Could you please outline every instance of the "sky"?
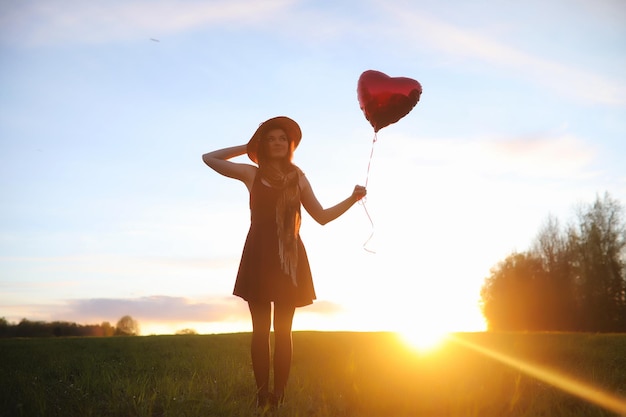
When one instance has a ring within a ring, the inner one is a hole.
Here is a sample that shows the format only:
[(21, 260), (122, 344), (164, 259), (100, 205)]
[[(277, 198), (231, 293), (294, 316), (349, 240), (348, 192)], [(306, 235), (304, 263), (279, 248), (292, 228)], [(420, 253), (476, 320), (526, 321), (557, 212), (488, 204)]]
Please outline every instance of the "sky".
[[(202, 333), (251, 331), (246, 303), (231, 294), (249, 222), (248, 195), (243, 183), (218, 175), (203, 164), (200, 155), (218, 148), (245, 144), (261, 121), (281, 114), (297, 120), (304, 134), (293, 161), (306, 173), (320, 202), (327, 208), (349, 196), (355, 184), (368, 185), (368, 197), (334, 222), (321, 226), (304, 213), (301, 235), (308, 252), (318, 299), (295, 313), (294, 330), (482, 331), (486, 326), (479, 310), (480, 288), (494, 266), (512, 252), (528, 250), (549, 215), (567, 224), (580, 206), (607, 192), (624, 206), (626, 199), (626, 4), (620, 0), (438, 1), (190, 0), (184, 1), (124, 0), (26, 0), (0, 2), (0, 315), (8, 320), (63, 320), (86, 324), (113, 323), (127, 313), (138, 321), (143, 334), (171, 333), (188, 327)], [(419, 104), (402, 119), (375, 134), (359, 107), (356, 92), (359, 75), (369, 69), (419, 81), (424, 90)]]

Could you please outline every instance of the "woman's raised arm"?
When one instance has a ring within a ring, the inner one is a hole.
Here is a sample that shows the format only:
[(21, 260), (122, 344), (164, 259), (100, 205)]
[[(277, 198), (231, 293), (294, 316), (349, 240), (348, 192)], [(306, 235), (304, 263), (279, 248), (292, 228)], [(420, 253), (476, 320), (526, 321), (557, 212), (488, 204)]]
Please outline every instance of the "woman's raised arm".
[(211, 168), (222, 175), (242, 181), (247, 187), (249, 191), (252, 187), (257, 168), (252, 164), (235, 163), (228, 160), (230, 159), (245, 154), (247, 149), (246, 145), (240, 145), (238, 146), (230, 147), (216, 150), (211, 152), (206, 153), (201, 157), (204, 163)]

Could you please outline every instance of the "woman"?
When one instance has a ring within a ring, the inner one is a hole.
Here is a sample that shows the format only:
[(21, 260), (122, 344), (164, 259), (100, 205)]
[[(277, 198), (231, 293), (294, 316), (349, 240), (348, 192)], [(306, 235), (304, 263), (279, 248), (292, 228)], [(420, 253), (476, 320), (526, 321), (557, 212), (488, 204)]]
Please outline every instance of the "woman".
[[(251, 347), (252, 364), (257, 387), (257, 406), (279, 405), (283, 401), (285, 388), (290, 371), (292, 352), (291, 329), (295, 308), (311, 304), (316, 297), (307, 255), (299, 235), (301, 204), (314, 220), (323, 225), (341, 216), (355, 203), (366, 195), (366, 188), (357, 185), (350, 196), (333, 207), (324, 209), (317, 199), (308, 180), (301, 170), (291, 162), (294, 151), (301, 139), (301, 129), (295, 121), (287, 117), (280, 116), (268, 120), (261, 124), (247, 144), (218, 150), (204, 154), (203, 161), (210, 167), (222, 175), (242, 181), (250, 192), (251, 224), (242, 255), (233, 293), (248, 302), (253, 327)], [(270, 358), (271, 303), (275, 303), (273, 324), (275, 340), (274, 361), (274, 392), (269, 392)], [(258, 165), (235, 163), (229, 159), (245, 154)]]

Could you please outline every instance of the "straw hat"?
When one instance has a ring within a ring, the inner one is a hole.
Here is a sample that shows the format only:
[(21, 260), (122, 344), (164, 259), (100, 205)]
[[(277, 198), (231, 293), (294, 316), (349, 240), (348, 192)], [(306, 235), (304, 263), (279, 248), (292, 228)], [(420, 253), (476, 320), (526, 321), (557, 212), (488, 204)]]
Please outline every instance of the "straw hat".
[(258, 163), (258, 148), (261, 138), (268, 132), (273, 129), (282, 129), (290, 140), (294, 142), (294, 149), (297, 147), (301, 140), (302, 134), (300, 127), (295, 121), (290, 118), (283, 116), (279, 116), (267, 120), (259, 125), (259, 126), (250, 140), (247, 145), (247, 153), (249, 157), (253, 162)]

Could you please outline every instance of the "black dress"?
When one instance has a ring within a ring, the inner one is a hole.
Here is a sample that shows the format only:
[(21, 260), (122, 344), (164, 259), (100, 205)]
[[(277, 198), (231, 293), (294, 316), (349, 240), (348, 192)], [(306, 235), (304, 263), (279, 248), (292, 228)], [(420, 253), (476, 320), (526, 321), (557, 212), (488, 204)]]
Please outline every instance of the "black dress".
[(316, 297), (309, 262), (302, 240), (298, 237), (298, 245), (297, 286), (293, 284), (291, 277), (282, 271), (280, 264), (276, 220), (276, 203), (281, 191), (264, 184), (261, 180), (261, 175), (256, 175), (250, 195), (251, 224), (244, 247), (235, 284), (233, 294), (242, 298), (247, 301), (255, 301), (288, 303), (298, 307), (311, 304)]

